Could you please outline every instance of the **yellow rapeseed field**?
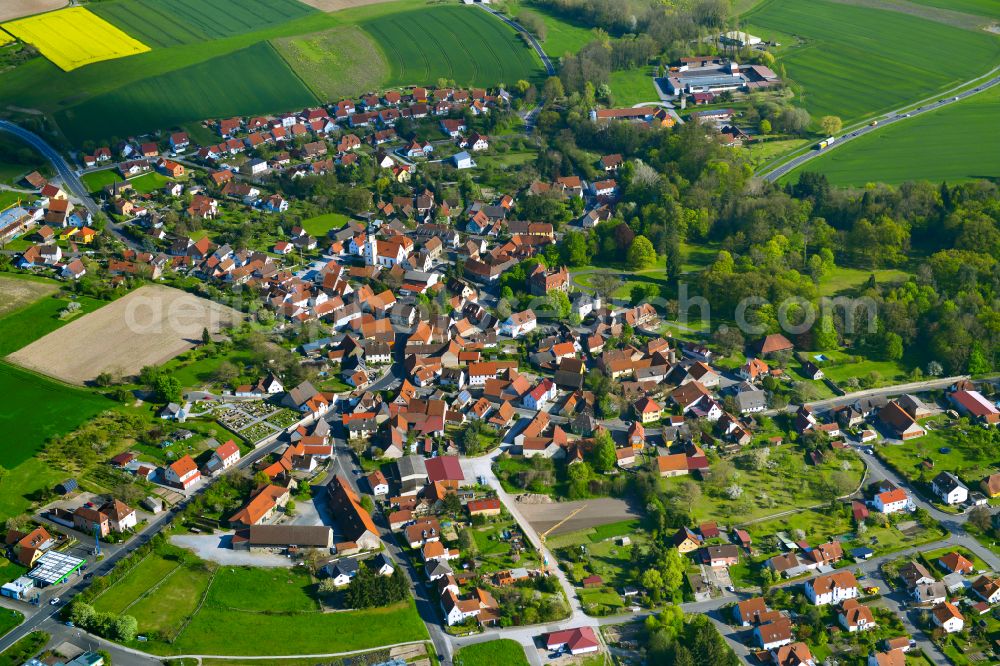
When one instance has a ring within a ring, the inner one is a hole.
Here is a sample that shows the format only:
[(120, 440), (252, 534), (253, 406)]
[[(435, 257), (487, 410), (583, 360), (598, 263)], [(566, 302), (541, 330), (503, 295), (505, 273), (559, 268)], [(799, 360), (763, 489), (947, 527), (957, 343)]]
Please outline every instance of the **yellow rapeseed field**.
[(14, 38), (10, 35), (2, 30), (0, 30), (0, 46), (13, 42)]
[(149, 51), (149, 47), (120, 30), (82, 7), (72, 7), (5, 23), (0, 27), (24, 42), (32, 44), (49, 60), (66, 72), (95, 62), (123, 57)]

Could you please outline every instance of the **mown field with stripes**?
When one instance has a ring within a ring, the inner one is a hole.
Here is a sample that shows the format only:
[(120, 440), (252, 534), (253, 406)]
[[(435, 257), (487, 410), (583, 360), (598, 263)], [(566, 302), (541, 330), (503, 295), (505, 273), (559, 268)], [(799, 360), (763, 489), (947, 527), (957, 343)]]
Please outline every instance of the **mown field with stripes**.
[(371, 35), (385, 53), (390, 69), (388, 85), (430, 85), (440, 77), (454, 80), (457, 85), (491, 86), (501, 82), (511, 85), (519, 79), (535, 79), (541, 74), (540, 61), (511, 28), (485, 12), (462, 6), (434, 6), (416, 10), (385, 15), (363, 22), (360, 26)]

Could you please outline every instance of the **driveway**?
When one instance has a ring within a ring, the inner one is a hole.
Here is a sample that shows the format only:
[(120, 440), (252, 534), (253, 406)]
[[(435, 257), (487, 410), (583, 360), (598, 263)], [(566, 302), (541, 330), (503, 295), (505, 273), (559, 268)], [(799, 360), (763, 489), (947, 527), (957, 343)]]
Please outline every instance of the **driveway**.
[(291, 559), (276, 554), (264, 553), (251, 553), (247, 551), (235, 551), (231, 549), (232, 533), (210, 535), (175, 535), (169, 538), (172, 544), (191, 550), (201, 558), (225, 565), (263, 567), (275, 568), (280, 567), (289, 567), (293, 564)]

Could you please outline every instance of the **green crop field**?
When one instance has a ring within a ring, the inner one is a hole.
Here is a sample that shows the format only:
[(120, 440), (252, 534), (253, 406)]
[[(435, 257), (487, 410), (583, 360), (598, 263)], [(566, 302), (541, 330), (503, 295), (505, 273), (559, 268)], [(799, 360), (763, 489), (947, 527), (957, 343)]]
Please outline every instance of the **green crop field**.
[(800, 100), (814, 117), (830, 114), (839, 115), (846, 121), (863, 119), (921, 99), (980, 75), (995, 66), (1000, 56), (1000, 37), (982, 31), (976, 32), (934, 22), (902, 13), (849, 5), (827, 0), (766, 0), (743, 17), (746, 29), (765, 38), (778, 37), (783, 45), (778, 57), (788, 76), (800, 90)]
[(169, 128), (200, 119), (295, 109), (314, 104), (318, 101), (268, 43), (260, 44), (183, 69), (147, 79), (96, 97), (73, 108), (56, 114), (60, 127), (71, 141), (78, 143), (86, 139), (104, 139), (142, 133), (160, 128)]
[(167, 47), (246, 33), (294, 19), (313, 12), (312, 8), (295, 0), (179, 0), (119, 0), (112, 2), (103, 2), (90, 6), (94, 12), (135, 38), (152, 47)]
[(32, 457), (50, 436), (66, 433), (76, 428), (87, 419), (113, 406), (108, 400), (91, 392), (55, 382), (0, 361), (0, 395), (5, 395), (5, 407), (0, 413), (0, 432), (4, 433), (6, 445), (0, 449), (0, 465), (9, 468), (16, 466)]
[(453, 79), (457, 85), (491, 86), (501, 82), (511, 85), (519, 79), (538, 80), (543, 70), (536, 54), (519, 39), (515, 31), (485, 12), (463, 6), (433, 6), (419, 10), (389, 14), (363, 22), (360, 26), (373, 36), (386, 55), (391, 70), (388, 85), (432, 85), (439, 78)]
[[(995, 127), (1000, 114), (1000, 86), (983, 93), (949, 106), (890, 126), (854, 140), (808, 163), (802, 169), (824, 173), (833, 185), (861, 186), (869, 182), (896, 184), (909, 180), (927, 179), (936, 182), (944, 181), (953, 182), (981, 178), (1000, 179), (1000, 136)], [(798, 171), (787, 177), (793, 181), (798, 179)]]
[(317, 33), (277, 39), (272, 42), (273, 46), (319, 99), (334, 101), (378, 89), (388, 73), (388, 66), (383, 55), (366, 33), (354, 26), (344, 26)]

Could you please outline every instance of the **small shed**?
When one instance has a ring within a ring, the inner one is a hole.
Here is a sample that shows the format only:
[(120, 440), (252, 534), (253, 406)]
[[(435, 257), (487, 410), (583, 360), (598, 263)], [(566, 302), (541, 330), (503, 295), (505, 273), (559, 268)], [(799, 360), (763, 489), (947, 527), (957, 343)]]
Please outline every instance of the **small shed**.
[(61, 495), (66, 495), (79, 489), (79, 483), (74, 479), (70, 478), (61, 482), (54, 487), (55, 492)]

